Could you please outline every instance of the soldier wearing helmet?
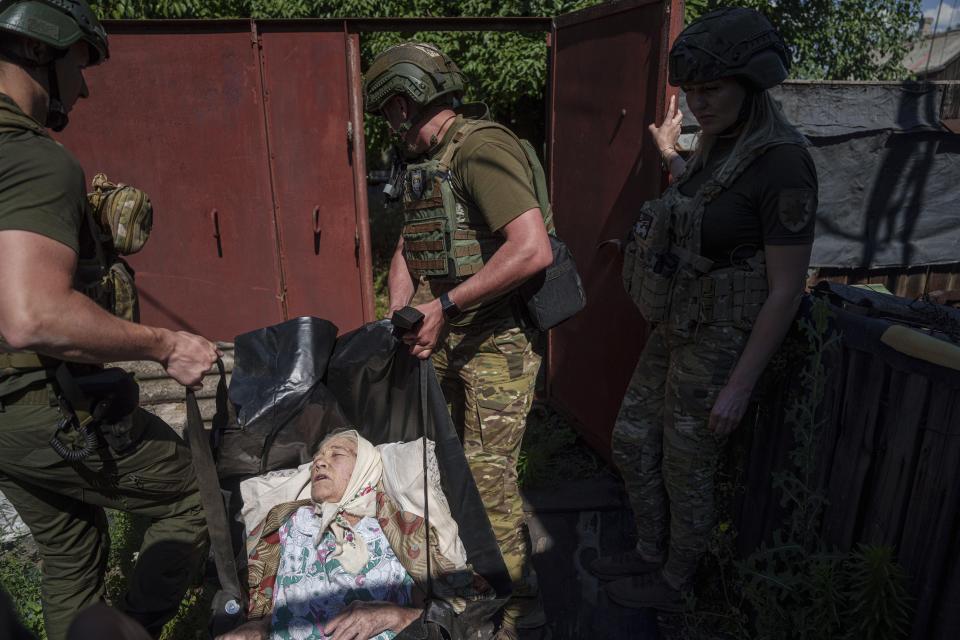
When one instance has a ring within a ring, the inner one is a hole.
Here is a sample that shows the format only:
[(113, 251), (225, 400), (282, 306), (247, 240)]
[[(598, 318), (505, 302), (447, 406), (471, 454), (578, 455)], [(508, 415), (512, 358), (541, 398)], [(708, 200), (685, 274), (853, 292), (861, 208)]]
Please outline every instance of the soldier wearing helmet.
[[(110, 57), (107, 36), (85, 0), (1, 0), (0, 5), (0, 345), (0, 489), (30, 529), (43, 561), (42, 595), (47, 638), (62, 640), (75, 613), (105, 597), (104, 573), (109, 549), (105, 507), (139, 514), (151, 520), (122, 607), (155, 635), (174, 614), (201, 561), (207, 534), (188, 449), (167, 423), (137, 408), (137, 387), (125, 373), (103, 369), (99, 363), (123, 360), (151, 360), (161, 363), (171, 376), (185, 385), (197, 385), (218, 356), (214, 344), (196, 335), (134, 324), (113, 315), (116, 291), (104, 286), (104, 238), (88, 202), (83, 171), (73, 155), (50, 137), (47, 128), (62, 130), (75, 103), (88, 95), (83, 70)], [(96, 396), (89, 390), (94, 380), (100, 385)]]
[(460, 103), (464, 88), (464, 77), (452, 60), (430, 44), (406, 43), (387, 49), (376, 58), (365, 75), (364, 90), (367, 111), (385, 118), (403, 147), (405, 161), (394, 189), (404, 206), (404, 225), (388, 275), (391, 311), (409, 304), (422, 277), (427, 282), (432, 300), (417, 307), (425, 316), (422, 324), (403, 338), (415, 356), (432, 359), (458, 429), (463, 435), (463, 446), (514, 585), (514, 594), (504, 612), (500, 638), (516, 637), (516, 627), (543, 625), (542, 612), (529, 572), (523, 531), (524, 519), (517, 483), (516, 465), (541, 357), (535, 345), (538, 333), (522, 319), (516, 290), (520, 284), (553, 262), (548, 233), (552, 228), (542, 169), (530, 146), (502, 126), (485, 119), (467, 117), (468, 107)]
[(755, 384), (792, 323), (803, 289), (812, 245), (818, 186), (816, 171), (802, 136), (788, 121), (766, 91), (787, 78), (791, 54), (766, 17), (751, 9), (731, 8), (708, 13), (688, 26), (678, 37), (669, 54), (669, 83), (682, 88), (701, 131), (692, 159), (685, 161), (676, 150), (682, 116), (673, 98), (662, 126), (650, 125), (652, 136), (675, 179), (660, 199), (643, 204), (625, 250), (623, 274), (625, 288), (653, 328), (624, 397), (613, 435), (613, 456), (626, 483), (640, 536), (635, 550), (595, 560), (590, 569), (606, 581), (609, 598), (625, 606), (680, 610), (683, 605), (682, 592), (689, 589), (715, 520), (714, 476), (724, 443), (744, 415)]

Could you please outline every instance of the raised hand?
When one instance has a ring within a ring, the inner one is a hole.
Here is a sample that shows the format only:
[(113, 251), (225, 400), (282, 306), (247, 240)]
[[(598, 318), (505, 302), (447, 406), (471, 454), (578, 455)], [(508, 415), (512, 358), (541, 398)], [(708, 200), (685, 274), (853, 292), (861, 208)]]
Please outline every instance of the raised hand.
[(665, 164), (669, 166), (673, 159), (679, 156), (676, 147), (680, 134), (683, 115), (678, 106), (676, 96), (671, 96), (667, 111), (663, 123), (658, 127), (655, 123), (651, 123), (648, 128), (652, 135)]

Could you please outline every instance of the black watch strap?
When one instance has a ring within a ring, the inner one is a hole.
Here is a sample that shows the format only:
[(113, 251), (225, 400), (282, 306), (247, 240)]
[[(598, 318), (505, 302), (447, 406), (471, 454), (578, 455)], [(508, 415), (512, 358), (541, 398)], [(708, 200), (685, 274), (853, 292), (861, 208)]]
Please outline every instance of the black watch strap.
[(462, 312), (455, 302), (450, 299), (448, 293), (444, 292), (439, 297), (443, 313), (447, 320), (453, 320), (460, 316)]

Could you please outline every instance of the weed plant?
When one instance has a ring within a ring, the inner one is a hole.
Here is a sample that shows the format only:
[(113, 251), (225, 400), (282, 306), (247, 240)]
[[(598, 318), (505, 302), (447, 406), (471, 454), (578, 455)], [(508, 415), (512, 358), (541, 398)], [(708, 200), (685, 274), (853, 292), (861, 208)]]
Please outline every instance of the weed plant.
[[(703, 640), (721, 638), (760, 640), (898, 640), (909, 635), (912, 603), (906, 589), (907, 576), (888, 546), (860, 545), (847, 553), (828, 548), (818, 532), (827, 499), (817, 485), (817, 455), (825, 422), (821, 407), (828, 378), (827, 362), (835, 353), (840, 337), (830, 329), (830, 305), (815, 299), (809, 317), (800, 319), (794, 340), (789, 340), (771, 365), (773, 376), (784, 372), (797, 353), (803, 353), (804, 366), (790, 398), (785, 423), (792, 432), (795, 445), (789, 456), (789, 467), (773, 474), (772, 483), (781, 495), (780, 504), (786, 512), (782, 527), (774, 532), (771, 540), (741, 560), (735, 550), (736, 532), (729, 513), (723, 514), (710, 543), (697, 599), (692, 596), (679, 633), (686, 640)], [(728, 507), (742, 486), (736, 474), (728, 469), (717, 484), (721, 503)], [(741, 468), (746, 453), (734, 450), (730, 468)]]

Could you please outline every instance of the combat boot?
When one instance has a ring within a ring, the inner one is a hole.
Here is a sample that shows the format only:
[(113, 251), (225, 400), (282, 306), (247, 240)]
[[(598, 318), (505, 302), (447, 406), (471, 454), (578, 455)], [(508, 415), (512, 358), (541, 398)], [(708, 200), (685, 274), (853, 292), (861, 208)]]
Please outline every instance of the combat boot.
[(588, 568), (591, 573), (602, 580), (616, 580), (626, 577), (644, 574), (659, 570), (662, 566), (663, 561), (647, 561), (635, 548), (627, 551), (606, 556), (597, 557), (589, 563)]
[(666, 612), (682, 612), (685, 608), (684, 596), (681, 590), (673, 588), (665, 579), (661, 571), (655, 571), (643, 575), (624, 578), (608, 583), (604, 588), (607, 595), (612, 601), (622, 606), (630, 608), (651, 608)]

